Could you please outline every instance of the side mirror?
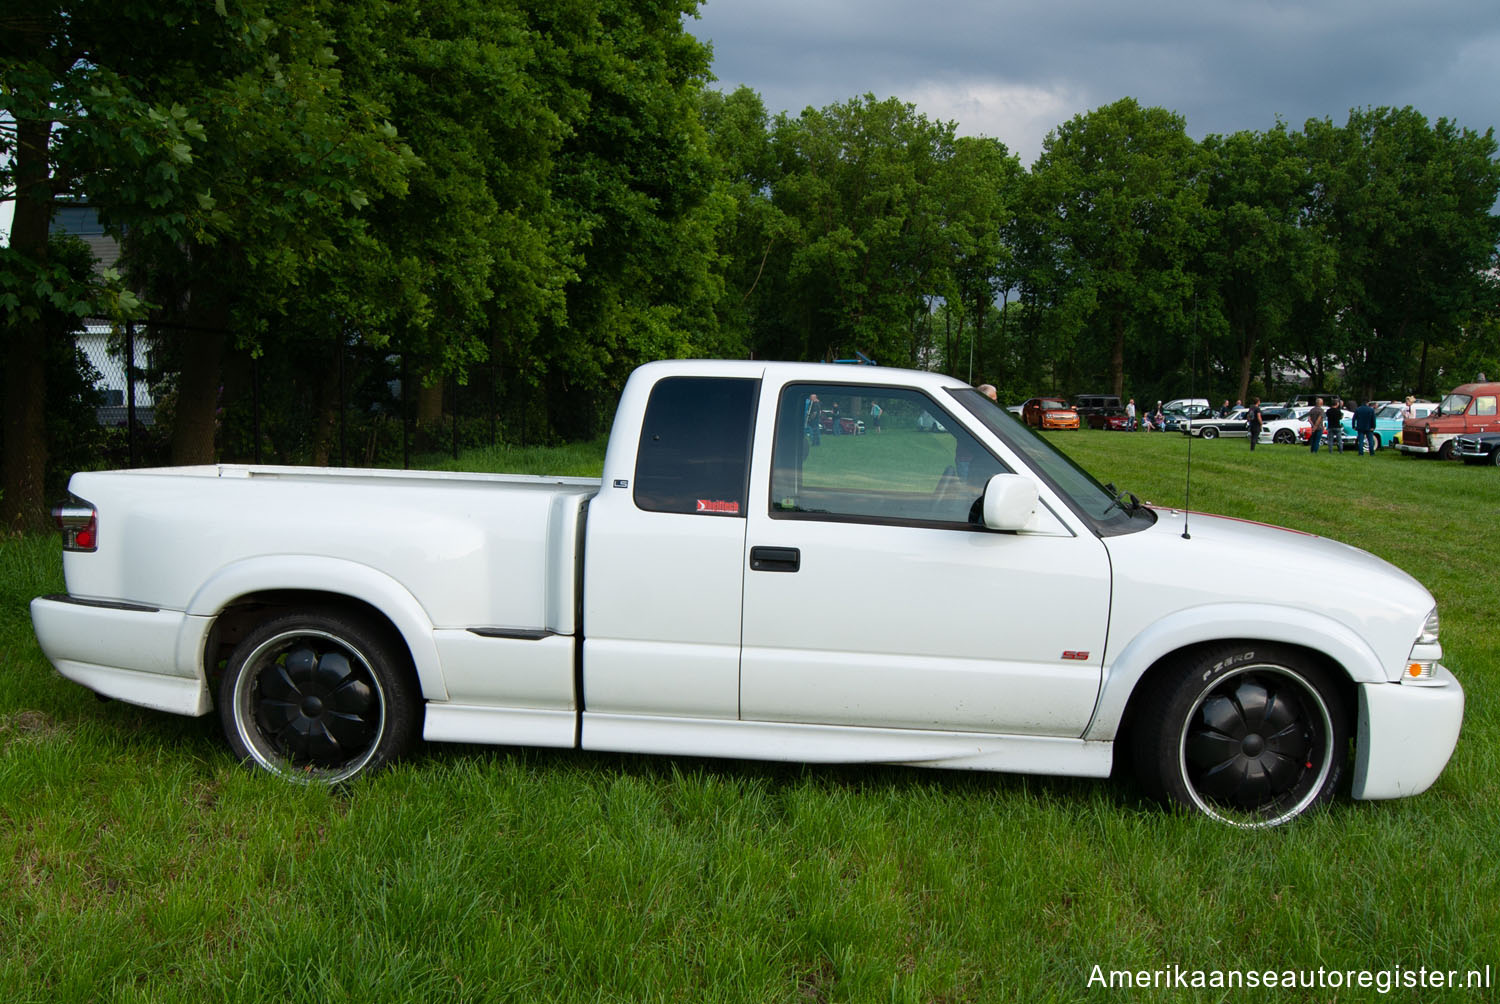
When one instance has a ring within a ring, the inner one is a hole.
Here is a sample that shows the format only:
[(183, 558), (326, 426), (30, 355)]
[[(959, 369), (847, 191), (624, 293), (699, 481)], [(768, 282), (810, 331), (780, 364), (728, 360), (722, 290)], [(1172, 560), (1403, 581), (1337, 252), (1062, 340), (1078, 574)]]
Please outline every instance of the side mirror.
[(1038, 505), (1038, 492), (1035, 483), (1029, 478), (1014, 474), (1002, 473), (990, 477), (982, 499), (983, 524), (991, 530), (1016, 531), (1023, 529), (1030, 521)]

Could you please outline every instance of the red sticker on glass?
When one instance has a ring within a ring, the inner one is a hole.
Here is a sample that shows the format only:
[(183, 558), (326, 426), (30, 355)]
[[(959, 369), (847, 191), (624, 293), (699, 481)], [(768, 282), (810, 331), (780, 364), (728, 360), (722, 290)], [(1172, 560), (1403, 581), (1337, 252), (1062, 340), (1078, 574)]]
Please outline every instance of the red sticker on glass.
[(739, 502), (734, 501), (698, 499), (696, 512), (701, 513), (738, 514), (740, 510)]

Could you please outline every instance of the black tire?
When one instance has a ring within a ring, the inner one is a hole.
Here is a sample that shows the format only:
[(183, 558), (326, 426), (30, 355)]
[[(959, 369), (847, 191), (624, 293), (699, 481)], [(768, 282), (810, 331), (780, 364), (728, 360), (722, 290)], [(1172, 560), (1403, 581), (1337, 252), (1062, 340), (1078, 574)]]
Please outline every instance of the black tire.
[(1454, 440), (1450, 437), (1437, 452), (1437, 457), (1441, 460), (1446, 461), (1454, 459)]
[(327, 612), (283, 615), (268, 621), (246, 636), (232, 651), (218, 691), (221, 723), (232, 750), (243, 762), (297, 782), (336, 784), (376, 771), (404, 754), (415, 740), (421, 704), (408, 653), (392, 632), (357, 615)]
[(1487, 461), (1490, 466), (1500, 467), (1500, 447), (1491, 451), (1488, 455)]
[(1279, 825), (1329, 803), (1341, 778), (1347, 756), (1349, 720), (1343, 695), (1326, 672), (1292, 650), (1273, 645), (1244, 644), (1203, 650), (1165, 677), (1147, 697), (1134, 724), (1134, 757), (1143, 786), (1169, 803), (1241, 828), (1261, 828)]
[(1273, 442), (1280, 444), (1290, 444), (1295, 442), (1295, 433), (1289, 429), (1282, 429), (1275, 432), (1273, 436)]
[(1205, 426), (1201, 432), (1201, 437), (1206, 440), (1210, 440), (1218, 438), (1219, 434), (1218, 428), (1214, 426)]

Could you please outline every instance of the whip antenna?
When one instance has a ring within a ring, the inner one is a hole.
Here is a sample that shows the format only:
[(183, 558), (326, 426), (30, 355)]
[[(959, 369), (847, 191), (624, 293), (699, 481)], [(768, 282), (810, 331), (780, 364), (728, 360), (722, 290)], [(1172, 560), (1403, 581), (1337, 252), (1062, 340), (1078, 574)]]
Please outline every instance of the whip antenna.
[(1196, 396), (1196, 350), (1198, 338), (1198, 322), (1197, 301), (1195, 292), (1194, 303), (1194, 320), (1193, 337), (1190, 353), (1190, 390), (1188, 407), (1189, 415), (1186, 419), (1188, 436), (1184, 515), (1184, 527), (1181, 537), (1186, 540), (1191, 539), (1189, 529), (1191, 486), (1191, 458), (1193, 438), (1190, 413)]

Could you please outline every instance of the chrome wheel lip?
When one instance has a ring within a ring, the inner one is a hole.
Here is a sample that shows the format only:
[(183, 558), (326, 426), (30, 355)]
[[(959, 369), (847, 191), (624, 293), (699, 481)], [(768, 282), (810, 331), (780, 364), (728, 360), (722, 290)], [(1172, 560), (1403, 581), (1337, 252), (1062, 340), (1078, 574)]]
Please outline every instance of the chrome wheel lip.
[[(366, 654), (346, 638), (327, 631), (311, 628), (300, 628), (280, 632), (263, 641), (247, 656), (236, 680), (232, 696), (233, 707), (232, 722), (241, 742), (258, 765), (284, 779), (307, 784), (336, 784), (357, 775), (374, 757), (387, 728), (387, 695)], [(256, 722), (256, 690), (266, 657), (288, 651), (301, 641), (313, 640), (320, 653), (336, 650), (345, 655), (375, 693), (378, 713), (373, 736), (360, 755), (333, 769), (297, 765), (278, 753)]]
[[(1318, 800), (1334, 767), (1336, 751), (1331, 748), (1335, 731), (1331, 713), (1326, 702), (1315, 686), (1302, 674), (1286, 666), (1269, 663), (1247, 663), (1215, 679), (1202, 688), (1194, 700), (1177, 739), (1177, 764), (1179, 773), (1190, 800), (1197, 809), (1214, 820), (1241, 829), (1263, 829), (1278, 826), (1297, 817)], [(1233, 813), (1202, 795), (1191, 781), (1187, 759), (1187, 747), (1201, 709), (1210, 696), (1228, 684), (1250, 675), (1270, 675), (1293, 683), (1300, 689), (1302, 702), (1316, 712), (1314, 723), (1320, 731), (1322, 749), (1316, 777), (1299, 799), (1272, 817), (1251, 818)]]

